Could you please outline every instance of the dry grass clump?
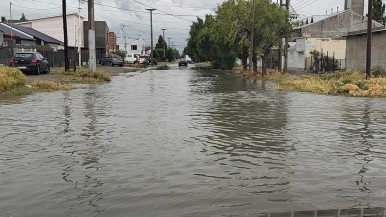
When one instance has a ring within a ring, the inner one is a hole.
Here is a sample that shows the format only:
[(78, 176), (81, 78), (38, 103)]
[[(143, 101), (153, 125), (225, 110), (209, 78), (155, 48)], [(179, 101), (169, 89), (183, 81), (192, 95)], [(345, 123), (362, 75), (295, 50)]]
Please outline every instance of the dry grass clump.
[(17, 88), (21, 88), (25, 86), (27, 82), (27, 80), (24, 74), (18, 69), (13, 67), (1, 66), (0, 69), (0, 93), (12, 90)]
[(111, 81), (111, 75), (103, 71), (99, 70), (90, 73), (88, 69), (85, 69), (81, 68), (83, 69), (78, 69), (76, 72), (70, 71), (67, 72), (62, 69), (59, 70), (59, 74), (62, 75), (62, 80), (70, 82), (90, 83), (99, 83)]
[(33, 81), (31, 84), (32, 88), (34, 88), (34, 90), (39, 91), (50, 92), (64, 90), (66, 91), (71, 90), (76, 88), (66, 85), (64, 85), (60, 83), (52, 81)]
[(365, 96), (382, 97), (386, 96), (386, 77), (373, 77), (367, 81), (365, 78), (365, 73), (351, 70), (342, 72), (325, 74), (321, 75), (299, 75), (301, 76), (284, 74), (277, 72), (271, 73), (265, 78), (278, 84), (277, 85), (278, 90), (284, 90), (306, 92), (325, 94), (336, 95), (358, 96), (365, 97)]

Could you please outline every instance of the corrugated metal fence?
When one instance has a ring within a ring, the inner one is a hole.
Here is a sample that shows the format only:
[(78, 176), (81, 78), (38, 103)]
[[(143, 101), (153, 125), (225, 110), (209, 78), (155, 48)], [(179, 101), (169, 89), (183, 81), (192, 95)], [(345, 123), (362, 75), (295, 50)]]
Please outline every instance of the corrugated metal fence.
[[(64, 51), (54, 51), (42, 48), (33, 48), (33, 50), (36, 49), (36, 51), (42, 54), (48, 61), (51, 67), (60, 67), (64, 66)], [(0, 47), (0, 64), (8, 65), (11, 57), (11, 49), (9, 48), (4, 47)], [(78, 65), (79, 60), (78, 53), (74, 51), (69, 51), (70, 66), (74, 64), (74, 60), (77, 65)], [(89, 55), (87, 51), (81, 53), (81, 58), (82, 64), (88, 64)], [(105, 54), (101, 52), (97, 52), (97, 61), (102, 58)], [(15, 48), (15, 52), (21, 50), (21, 48)], [(30, 51), (30, 49), (26, 49), (26, 51)]]

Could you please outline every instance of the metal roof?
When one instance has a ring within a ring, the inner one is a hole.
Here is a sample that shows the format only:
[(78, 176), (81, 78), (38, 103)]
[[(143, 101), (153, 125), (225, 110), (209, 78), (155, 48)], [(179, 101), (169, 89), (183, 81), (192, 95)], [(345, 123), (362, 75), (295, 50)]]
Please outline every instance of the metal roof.
[[(29, 35), (29, 34), (19, 30), (14, 27), (12, 29), (12, 34), (18, 38), (22, 39), (27, 40), (35, 41), (34, 37), (31, 35)], [(11, 26), (7, 24), (4, 23), (0, 23), (0, 31), (4, 33), (11, 33)]]
[(62, 42), (50, 36), (38, 31), (34, 29), (33, 28), (16, 25), (13, 26), (13, 27), (28, 34), (33, 36), (33, 37), (41, 40), (48, 43), (59, 44), (63, 44)]

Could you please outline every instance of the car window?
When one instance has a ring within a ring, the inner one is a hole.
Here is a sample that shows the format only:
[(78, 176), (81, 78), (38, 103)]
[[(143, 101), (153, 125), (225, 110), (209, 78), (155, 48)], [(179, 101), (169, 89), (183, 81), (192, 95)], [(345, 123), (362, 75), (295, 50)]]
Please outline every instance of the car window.
[(33, 57), (33, 54), (31, 53), (15, 53), (14, 57), (25, 58), (29, 58)]

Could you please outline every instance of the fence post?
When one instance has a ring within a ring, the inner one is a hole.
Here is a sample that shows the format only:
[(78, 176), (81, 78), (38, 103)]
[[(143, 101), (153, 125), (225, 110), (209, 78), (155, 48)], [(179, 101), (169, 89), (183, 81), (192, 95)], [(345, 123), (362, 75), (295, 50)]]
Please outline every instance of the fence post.
[(332, 67), (333, 69), (333, 73), (335, 70), (335, 52), (333, 52), (333, 56), (332, 65), (333, 65)]

